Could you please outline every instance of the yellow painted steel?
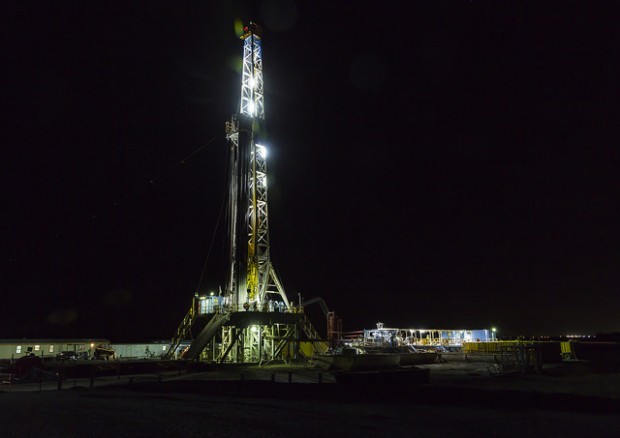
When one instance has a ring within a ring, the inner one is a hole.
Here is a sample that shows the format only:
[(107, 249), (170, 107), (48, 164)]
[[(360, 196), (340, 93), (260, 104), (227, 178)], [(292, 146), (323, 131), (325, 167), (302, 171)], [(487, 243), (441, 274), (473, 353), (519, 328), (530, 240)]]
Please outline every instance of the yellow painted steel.
[(561, 343), (560, 341), (560, 346), (561, 356), (563, 360), (569, 360), (577, 358), (573, 349), (573, 345), (572, 341), (562, 341)]
[(561, 349), (561, 353), (564, 354), (571, 354), (572, 352), (572, 346), (570, 341), (564, 341), (560, 343)]
[(328, 342), (319, 342), (299, 341), (299, 350), (305, 357), (310, 358), (314, 357), (316, 354), (320, 354), (321, 351), (327, 351), (328, 347), (329, 347)]
[(517, 340), (513, 341), (500, 341), (478, 342), (463, 342), (463, 351), (466, 353), (498, 353), (507, 348), (513, 347), (521, 345), (529, 344), (531, 343), (525, 343), (522, 341)]
[(247, 278), (248, 300), (252, 301), (257, 297), (258, 279), (258, 272), (257, 263), (253, 261), (249, 262)]
[(517, 348), (522, 347), (536, 347), (540, 352), (545, 361), (552, 362), (574, 358), (574, 354), (570, 342), (546, 341), (504, 340), (506, 341), (476, 342), (464, 342), (462, 347), (465, 354), (500, 354), (509, 351), (513, 351)]

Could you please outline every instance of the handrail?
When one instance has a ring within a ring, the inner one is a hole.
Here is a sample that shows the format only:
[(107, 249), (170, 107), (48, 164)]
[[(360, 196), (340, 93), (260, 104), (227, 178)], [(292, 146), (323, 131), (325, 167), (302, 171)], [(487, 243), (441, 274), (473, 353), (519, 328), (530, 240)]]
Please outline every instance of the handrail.
[[(303, 318), (300, 321), (300, 325), (302, 329), (308, 338), (313, 341), (320, 341), (321, 338), (318, 332), (314, 327), (308, 318), (306, 314), (303, 314)], [(325, 353), (326, 351), (325, 346), (321, 343), (315, 343), (314, 346), (316, 350), (319, 350), (319, 353)]]
[(170, 347), (167, 352), (162, 355), (162, 358), (167, 359), (173, 356), (175, 351), (186, 336), (189, 330), (190, 330), (195, 318), (195, 307), (193, 301), (189, 310), (183, 319), (177, 330), (172, 338)]

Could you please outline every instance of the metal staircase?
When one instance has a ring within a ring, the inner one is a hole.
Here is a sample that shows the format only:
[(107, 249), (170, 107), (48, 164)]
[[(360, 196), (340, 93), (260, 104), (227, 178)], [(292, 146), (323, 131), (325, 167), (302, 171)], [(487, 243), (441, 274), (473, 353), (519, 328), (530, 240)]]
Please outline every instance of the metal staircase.
[(199, 356), (202, 351), (218, 332), (218, 331), (224, 324), (230, 320), (230, 312), (225, 312), (223, 313), (216, 313), (198, 335), (192, 342), (189, 348), (183, 357), (183, 359), (192, 360)]
[[(303, 318), (299, 319), (299, 324), (301, 328), (310, 341), (321, 341), (321, 337), (308, 318), (306, 314), (303, 314)], [(326, 353), (327, 349), (323, 342), (313, 342), (315, 353), (322, 354)]]
[(167, 352), (162, 355), (162, 359), (171, 359), (174, 355), (174, 353), (179, 346), (182, 341), (187, 338), (188, 333), (189, 334), (196, 317), (195, 307), (192, 301), (192, 305), (179, 326), (175, 334), (172, 339), (170, 347)]

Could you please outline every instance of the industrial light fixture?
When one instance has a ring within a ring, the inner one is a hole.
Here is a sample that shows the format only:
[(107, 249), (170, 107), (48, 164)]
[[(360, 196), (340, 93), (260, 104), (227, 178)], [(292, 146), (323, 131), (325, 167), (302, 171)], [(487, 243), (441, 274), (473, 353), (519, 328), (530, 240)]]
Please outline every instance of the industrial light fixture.
[(267, 150), (265, 146), (258, 144), (256, 144), (256, 148), (259, 156), (264, 159), (267, 155)]

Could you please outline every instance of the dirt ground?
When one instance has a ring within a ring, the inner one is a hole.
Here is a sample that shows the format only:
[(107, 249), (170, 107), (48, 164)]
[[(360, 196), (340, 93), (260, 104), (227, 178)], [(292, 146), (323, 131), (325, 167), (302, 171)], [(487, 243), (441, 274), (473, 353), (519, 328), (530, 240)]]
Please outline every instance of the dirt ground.
[(78, 436), (182, 436), (323, 437), (340, 436), (441, 437), (456, 433), (462, 436), (522, 436), (526, 435), (620, 437), (620, 376), (616, 373), (591, 373), (557, 368), (543, 375), (499, 374), (490, 371), (487, 364), (431, 364), (430, 383), (393, 386), (358, 386), (337, 384), (330, 374), (322, 374), (318, 385), (318, 370), (270, 368), (215, 371), (161, 377), (135, 376), (130, 386), (126, 377), (99, 381), (91, 389), (86, 381), (65, 382), (64, 389), (59, 392), (52, 384), (40, 391), (35, 383), (17, 389), (0, 386), (0, 436)]

